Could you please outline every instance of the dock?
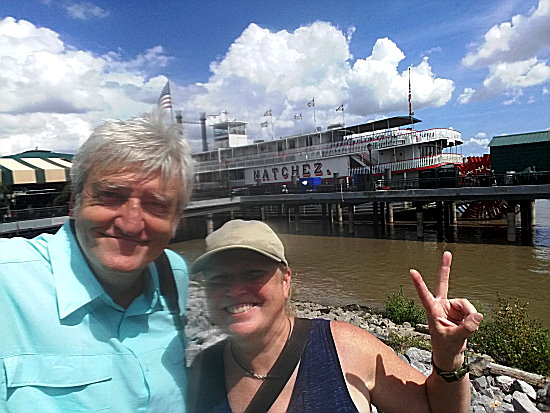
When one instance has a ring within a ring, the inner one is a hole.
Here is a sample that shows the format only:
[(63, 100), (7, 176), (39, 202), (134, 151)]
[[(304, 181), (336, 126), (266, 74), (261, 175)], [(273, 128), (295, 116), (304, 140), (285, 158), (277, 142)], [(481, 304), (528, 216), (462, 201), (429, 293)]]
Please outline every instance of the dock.
[[(508, 204), (507, 214), (507, 241), (512, 243), (516, 241), (516, 210), (519, 205), (522, 231), (529, 232), (535, 223), (534, 205), (536, 199), (550, 199), (550, 184), (526, 185), (421, 189), (402, 189), (359, 191), (340, 191), (269, 194), (265, 195), (250, 195), (223, 197), (212, 199), (191, 201), (185, 209), (184, 219), (197, 218), (204, 222), (207, 235), (214, 230), (214, 217), (223, 215), (230, 219), (236, 214), (249, 218), (266, 219), (266, 208), (277, 208), (290, 220), (300, 221), (300, 207), (307, 205), (316, 205), (321, 207), (321, 219), (325, 222), (347, 222), (350, 235), (354, 232), (356, 221), (356, 209), (361, 205), (370, 204), (373, 216), (373, 224), (394, 223), (393, 212), (394, 203), (410, 202), (416, 210), (416, 230), (418, 238), (423, 238), (424, 228), (424, 217), (427, 206), (435, 204), (435, 208), (438, 224), (446, 227), (457, 225), (457, 203), (480, 201), (506, 200)], [(55, 217), (0, 223), (0, 236), (11, 236), (59, 227), (67, 220), (67, 216)]]

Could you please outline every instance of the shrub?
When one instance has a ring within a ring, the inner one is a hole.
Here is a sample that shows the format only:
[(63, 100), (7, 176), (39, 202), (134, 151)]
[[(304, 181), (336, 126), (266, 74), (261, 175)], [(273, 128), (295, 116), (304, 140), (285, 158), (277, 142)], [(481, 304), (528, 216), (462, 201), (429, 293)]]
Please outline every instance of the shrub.
[(395, 351), (402, 354), (408, 349), (412, 347), (418, 348), (423, 350), (432, 351), (430, 340), (421, 337), (415, 336), (401, 336), (395, 332), (391, 332), (386, 343), (390, 347)]
[(492, 315), (491, 319), (483, 321), (478, 331), (469, 338), (469, 345), (476, 351), (487, 354), (500, 364), (530, 372), (547, 376), (550, 375), (550, 330), (543, 328), (542, 323), (535, 319), (530, 319), (527, 310), (528, 304), (521, 304), (517, 298), (512, 304), (498, 295), (496, 308)]
[(402, 286), (400, 286), (399, 292), (387, 296), (384, 305), (384, 317), (388, 318), (394, 322), (399, 324), (407, 322), (414, 326), (420, 323), (425, 323), (426, 317), (423, 307), (418, 305), (411, 299), (409, 299), (404, 295)]

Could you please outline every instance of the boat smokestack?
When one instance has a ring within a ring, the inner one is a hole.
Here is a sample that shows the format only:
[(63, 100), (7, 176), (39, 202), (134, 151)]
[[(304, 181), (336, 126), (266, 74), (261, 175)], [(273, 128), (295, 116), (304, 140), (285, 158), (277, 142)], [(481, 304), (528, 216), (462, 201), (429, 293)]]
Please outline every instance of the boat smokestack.
[(176, 123), (178, 126), (178, 130), (181, 136), (182, 135), (183, 137), (183, 118), (182, 111), (180, 110), (176, 110), (175, 113), (176, 113), (175, 120), (176, 118)]
[(203, 152), (204, 152), (208, 151), (208, 147), (206, 129), (206, 116), (205, 112), (202, 112), (200, 116), (201, 132), (202, 144), (202, 148)]

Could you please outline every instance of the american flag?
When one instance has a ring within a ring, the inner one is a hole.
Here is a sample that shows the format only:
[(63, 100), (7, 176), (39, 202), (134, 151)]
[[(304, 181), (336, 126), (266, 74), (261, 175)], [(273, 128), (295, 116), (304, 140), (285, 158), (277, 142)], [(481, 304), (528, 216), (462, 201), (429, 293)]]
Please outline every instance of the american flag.
[(171, 109), (172, 107), (170, 90), (169, 81), (168, 81), (162, 90), (158, 100), (158, 105), (160, 108), (167, 109)]

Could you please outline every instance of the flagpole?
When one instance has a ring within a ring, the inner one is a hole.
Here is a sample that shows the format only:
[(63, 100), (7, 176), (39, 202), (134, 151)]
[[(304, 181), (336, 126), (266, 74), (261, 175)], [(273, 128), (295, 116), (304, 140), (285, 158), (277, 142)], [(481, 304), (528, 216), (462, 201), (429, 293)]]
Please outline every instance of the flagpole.
[(272, 111), (270, 108), (270, 116), (271, 128), (272, 136), (272, 140), (274, 140), (273, 124), (272, 115)]
[(342, 129), (345, 125), (345, 111), (344, 106), (342, 103), (337, 109), (336, 107), (336, 111), (342, 111)]
[(174, 115), (173, 106), (174, 106), (172, 101), (171, 94), (170, 84), (170, 80), (167, 78), (168, 83), (169, 87), (171, 103), (170, 107), (170, 111), (171, 123), (174, 124)]
[(409, 114), (411, 125), (411, 129), (415, 129), (413, 127), (413, 117), (414, 113), (412, 109), (412, 99), (411, 80), (411, 69), (409, 66), (408, 70), (409, 78), (409, 89), (408, 98), (409, 110)]
[(314, 121), (315, 131), (317, 131), (316, 122), (316, 112), (315, 105), (314, 96), (312, 100), (313, 104), (314, 116)]

